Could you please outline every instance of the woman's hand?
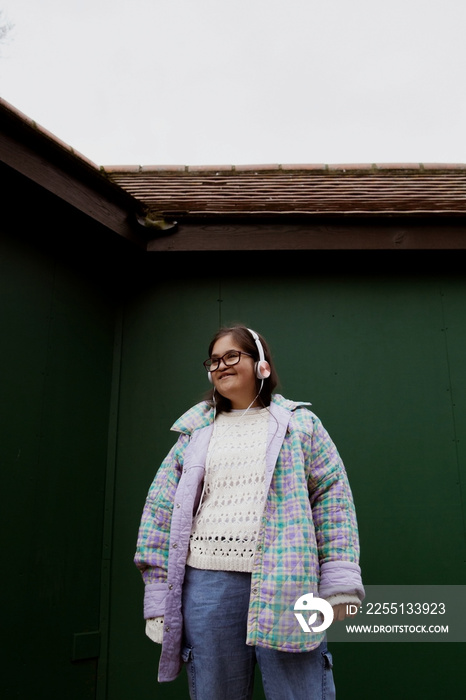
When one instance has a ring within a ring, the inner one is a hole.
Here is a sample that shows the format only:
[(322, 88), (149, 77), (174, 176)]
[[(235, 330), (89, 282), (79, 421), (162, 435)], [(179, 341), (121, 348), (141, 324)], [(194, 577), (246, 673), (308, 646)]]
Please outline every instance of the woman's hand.
[(347, 611), (348, 604), (344, 603), (340, 603), (333, 606), (334, 617), (334, 621), (339, 621), (343, 620), (347, 617), (355, 617), (356, 612), (351, 613), (350, 615)]

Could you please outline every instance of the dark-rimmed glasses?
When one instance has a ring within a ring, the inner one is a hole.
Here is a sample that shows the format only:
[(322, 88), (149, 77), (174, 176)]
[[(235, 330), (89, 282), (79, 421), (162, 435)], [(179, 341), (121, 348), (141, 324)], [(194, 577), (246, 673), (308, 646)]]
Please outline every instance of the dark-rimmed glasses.
[(210, 358), (203, 362), (205, 369), (209, 372), (213, 372), (218, 370), (222, 361), (223, 361), (224, 365), (228, 367), (233, 366), (239, 363), (242, 355), (253, 357), (248, 353), (240, 351), (232, 350), (225, 353), (222, 357), (216, 358)]

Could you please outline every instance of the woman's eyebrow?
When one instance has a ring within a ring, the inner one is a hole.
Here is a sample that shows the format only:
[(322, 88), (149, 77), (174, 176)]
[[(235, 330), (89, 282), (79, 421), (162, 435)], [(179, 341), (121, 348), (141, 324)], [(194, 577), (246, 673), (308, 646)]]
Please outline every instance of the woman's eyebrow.
[(222, 355), (216, 354), (215, 353), (210, 356), (210, 359), (217, 359), (231, 352), (243, 352), (234, 348), (232, 348), (228, 350)]

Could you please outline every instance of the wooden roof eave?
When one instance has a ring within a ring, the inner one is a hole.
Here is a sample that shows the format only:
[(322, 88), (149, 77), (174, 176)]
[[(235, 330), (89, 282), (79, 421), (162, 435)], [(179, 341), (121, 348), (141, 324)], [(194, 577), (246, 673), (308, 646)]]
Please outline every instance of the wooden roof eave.
[[(277, 216), (276, 211), (269, 216), (255, 216), (242, 212), (234, 216), (225, 214), (192, 216), (192, 212), (184, 216), (177, 212), (177, 228), (152, 235), (147, 245), (148, 252), (278, 251), (307, 250), (466, 250), (466, 214), (456, 212), (390, 212), (372, 213), (351, 211), (350, 213), (310, 213)], [(170, 220), (169, 213), (163, 213)]]
[(109, 166), (105, 168), (109, 178), (145, 205), (149, 217), (178, 222), (177, 230), (154, 233), (147, 250), (273, 250), (338, 248), (347, 249), (393, 248), (466, 249), (466, 164), (373, 164), (369, 166), (318, 166), (222, 167)]
[(138, 214), (141, 210), (141, 203), (110, 181), (98, 167), (81, 156), (0, 99), (0, 155), (3, 163), (26, 178), (53, 194), (73, 207), (145, 251), (147, 244), (147, 236), (145, 230), (137, 222)]

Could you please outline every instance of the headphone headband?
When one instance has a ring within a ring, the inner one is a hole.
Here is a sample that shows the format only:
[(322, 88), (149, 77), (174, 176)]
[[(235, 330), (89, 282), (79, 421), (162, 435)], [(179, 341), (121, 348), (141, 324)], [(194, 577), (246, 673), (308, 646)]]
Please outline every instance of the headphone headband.
[(259, 354), (259, 362), (264, 361), (265, 361), (265, 357), (263, 347), (258, 335), (254, 330), (248, 328), (247, 330), (249, 331), (253, 338), (257, 347)]
[(259, 337), (257, 333), (251, 329), (248, 328), (248, 330), (251, 334), (256, 344), (259, 354), (259, 361), (255, 365), (255, 371), (256, 377), (262, 380), (262, 381), (270, 376), (271, 372), (269, 363), (265, 360), (265, 355), (262, 344)]

